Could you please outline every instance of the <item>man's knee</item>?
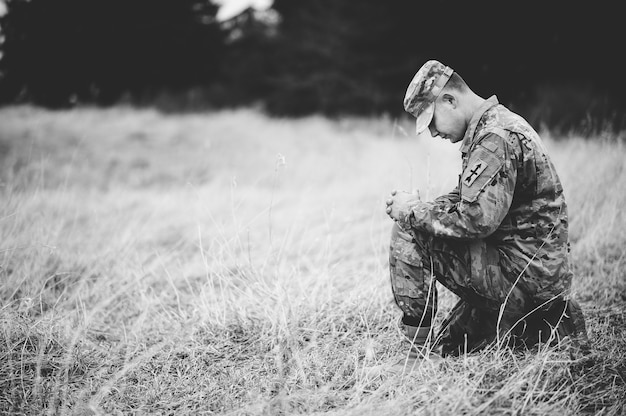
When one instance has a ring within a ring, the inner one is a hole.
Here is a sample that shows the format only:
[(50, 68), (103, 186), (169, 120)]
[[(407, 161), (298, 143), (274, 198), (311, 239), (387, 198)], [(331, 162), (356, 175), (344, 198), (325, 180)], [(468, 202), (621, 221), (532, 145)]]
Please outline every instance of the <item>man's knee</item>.
[[(428, 254), (424, 242), (420, 240), (416, 240), (416, 235), (414, 233), (405, 231), (396, 224), (395, 223), (391, 231), (390, 254), (390, 261), (395, 262), (396, 259), (413, 266), (422, 267), (423, 265), (423, 259), (427, 257)], [(420, 238), (418, 233), (417, 238)]]

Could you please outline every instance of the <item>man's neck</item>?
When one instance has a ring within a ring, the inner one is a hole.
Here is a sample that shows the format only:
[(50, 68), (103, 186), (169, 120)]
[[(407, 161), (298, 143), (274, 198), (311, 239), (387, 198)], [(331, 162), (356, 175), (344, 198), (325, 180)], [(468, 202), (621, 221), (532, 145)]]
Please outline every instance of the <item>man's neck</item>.
[(467, 105), (465, 107), (466, 110), (464, 115), (467, 125), (470, 122), (474, 115), (480, 108), (484, 104), (486, 100), (473, 92), (469, 91), (466, 97), (466, 101)]

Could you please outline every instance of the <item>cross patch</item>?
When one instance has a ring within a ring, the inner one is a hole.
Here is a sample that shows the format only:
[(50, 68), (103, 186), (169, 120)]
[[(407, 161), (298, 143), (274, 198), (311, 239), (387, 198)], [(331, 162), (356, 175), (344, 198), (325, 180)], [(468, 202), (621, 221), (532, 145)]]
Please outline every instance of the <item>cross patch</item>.
[(487, 167), (487, 163), (479, 159), (479, 160), (474, 163), (470, 169), (468, 169), (465, 175), (462, 180), (466, 186), (471, 186), (474, 182)]

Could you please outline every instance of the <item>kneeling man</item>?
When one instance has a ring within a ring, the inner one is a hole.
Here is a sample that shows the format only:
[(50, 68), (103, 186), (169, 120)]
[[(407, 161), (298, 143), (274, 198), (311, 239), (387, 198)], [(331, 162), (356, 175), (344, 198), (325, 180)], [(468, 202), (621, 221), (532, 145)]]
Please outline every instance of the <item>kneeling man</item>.
[[(435, 346), (442, 355), (456, 355), (481, 349), (493, 342), (502, 340), (513, 346), (527, 346), (570, 338), (574, 344), (585, 349), (588, 342), (583, 315), (579, 306), (569, 295), (573, 274), (569, 265), (568, 216), (561, 182), (540, 137), (526, 121), (500, 104), (495, 96), (485, 99), (475, 94), (458, 74), (438, 61), (430, 60), (421, 67), (409, 85), (404, 101), (405, 110), (416, 117), (417, 134), (428, 128), (431, 134), (453, 142), (461, 142), (462, 172), (454, 190), (431, 201), (421, 201), (415, 193), (393, 191), (387, 202), (386, 212), (395, 222), (392, 232), (389, 262), (392, 288), (396, 303), (403, 313), (399, 326), (412, 344), (412, 351), (416, 357)], [(460, 298), (436, 335), (430, 330), (437, 307), (436, 279)]]

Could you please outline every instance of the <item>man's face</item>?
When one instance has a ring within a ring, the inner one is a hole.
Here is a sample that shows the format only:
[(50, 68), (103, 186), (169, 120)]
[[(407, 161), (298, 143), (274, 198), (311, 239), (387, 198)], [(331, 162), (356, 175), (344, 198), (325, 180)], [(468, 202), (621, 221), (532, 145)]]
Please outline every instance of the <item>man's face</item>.
[(448, 96), (440, 97), (436, 99), (433, 117), (428, 127), (432, 137), (440, 137), (449, 140), (453, 143), (459, 142), (464, 137), (466, 126), (459, 108), (455, 105), (455, 101)]

